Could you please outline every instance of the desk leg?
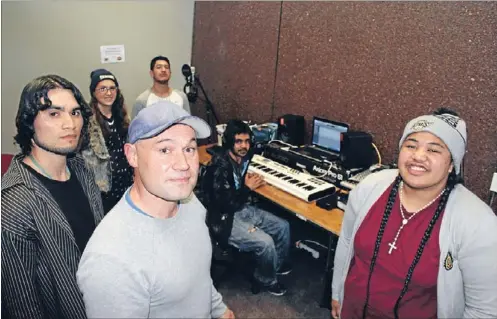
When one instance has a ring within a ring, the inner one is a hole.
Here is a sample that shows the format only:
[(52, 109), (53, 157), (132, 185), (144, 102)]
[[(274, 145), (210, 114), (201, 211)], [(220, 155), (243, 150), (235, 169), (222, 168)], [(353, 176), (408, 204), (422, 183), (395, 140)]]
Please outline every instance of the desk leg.
[(338, 237), (330, 232), (329, 237), (328, 253), (326, 262), (325, 271), (323, 278), (323, 292), (321, 300), (320, 307), (325, 308), (331, 309), (331, 286), (333, 274), (334, 262), (336, 246), (338, 241)]

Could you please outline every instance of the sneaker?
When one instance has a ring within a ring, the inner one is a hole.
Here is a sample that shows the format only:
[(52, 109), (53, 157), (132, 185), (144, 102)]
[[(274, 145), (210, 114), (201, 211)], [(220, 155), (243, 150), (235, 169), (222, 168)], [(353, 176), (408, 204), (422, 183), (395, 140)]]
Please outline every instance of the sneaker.
[(277, 272), (277, 275), (286, 275), (290, 273), (293, 269), (291, 265), (287, 263), (284, 263), (281, 267)]
[(272, 294), (276, 296), (280, 296), (284, 295), (287, 291), (287, 290), (281, 283), (277, 282), (276, 283), (266, 287), (267, 291), (271, 294)]

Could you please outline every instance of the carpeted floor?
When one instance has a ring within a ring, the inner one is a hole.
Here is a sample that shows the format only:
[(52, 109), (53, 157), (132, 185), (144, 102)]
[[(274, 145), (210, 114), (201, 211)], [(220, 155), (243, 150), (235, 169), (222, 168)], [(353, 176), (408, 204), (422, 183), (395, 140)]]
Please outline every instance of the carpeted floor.
[[(237, 318), (331, 318), (329, 309), (321, 308), (320, 304), (324, 289), (323, 278), (326, 259), (326, 249), (319, 249), (320, 255), (319, 259), (314, 259), (309, 252), (292, 247), (291, 256), (293, 264), (293, 270), (290, 274), (280, 277), (281, 281), (289, 290), (285, 296), (274, 296), (266, 292), (253, 295), (250, 289), (250, 282), (240, 273), (231, 273), (220, 283), (219, 290), (226, 303), (234, 312)], [(295, 218), (289, 217), (289, 213), (280, 211), (273, 206), (267, 208), (290, 221), (292, 234), (292, 243), (300, 239), (308, 239), (315, 240), (325, 245), (327, 244), (327, 234), (318, 228)]]
[(282, 283), (286, 285), (288, 289), (287, 295), (281, 296), (274, 296), (266, 292), (260, 292), (259, 294), (253, 295), (250, 289), (250, 284), (244, 276), (239, 273), (233, 273), (222, 282), (219, 287), (219, 291), (223, 296), (226, 303), (234, 312), (237, 318), (330, 318), (330, 313), (328, 309), (324, 308), (320, 308), (321, 297), (323, 292), (323, 284), (322, 279), (324, 268), (324, 260), (314, 260), (311, 255), (303, 251), (296, 251), (292, 254), (295, 262), (293, 271), (288, 275), (280, 277)]

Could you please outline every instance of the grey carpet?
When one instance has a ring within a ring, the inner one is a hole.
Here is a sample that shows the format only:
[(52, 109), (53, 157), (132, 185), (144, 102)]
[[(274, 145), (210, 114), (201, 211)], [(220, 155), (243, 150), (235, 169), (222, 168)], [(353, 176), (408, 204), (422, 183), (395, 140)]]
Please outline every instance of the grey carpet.
[(287, 295), (281, 296), (274, 296), (266, 292), (260, 292), (259, 294), (253, 295), (250, 289), (250, 284), (246, 278), (240, 273), (230, 273), (219, 286), (219, 291), (223, 296), (226, 303), (234, 312), (237, 318), (321, 318), (330, 319), (330, 313), (328, 309), (324, 308), (320, 308), (321, 297), (323, 292), (323, 278), (325, 263), (324, 256), (316, 260), (307, 252), (295, 249), (292, 253), (292, 258), (294, 262), (294, 268), (291, 274), (280, 277), (282, 282), (288, 289)]

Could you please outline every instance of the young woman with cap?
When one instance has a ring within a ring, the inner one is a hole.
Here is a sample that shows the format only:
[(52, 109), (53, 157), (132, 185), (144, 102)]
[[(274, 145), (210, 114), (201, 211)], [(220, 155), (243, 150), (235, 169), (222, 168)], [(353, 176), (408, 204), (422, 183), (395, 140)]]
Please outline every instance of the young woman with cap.
[(89, 147), (81, 153), (88, 164), (93, 170), (97, 184), (101, 191), (105, 213), (111, 210), (113, 206), (117, 203), (133, 181), (133, 173), (124, 155), (123, 148), (126, 141), (129, 123), (129, 119), (122, 94), (117, 80), (112, 73), (104, 69), (93, 70), (90, 76), (91, 80), (90, 88), (91, 98), (90, 104), (93, 114), (90, 121), (89, 132)]
[(440, 108), (435, 114), (421, 116), (410, 121), (406, 126), (399, 144), (398, 170), (385, 170), (368, 176), (350, 194), (336, 251), (332, 290), (332, 318), (484, 318), (497, 317), (497, 218), (488, 206), (461, 184), (461, 168), (467, 145), (466, 123), (454, 112)]

